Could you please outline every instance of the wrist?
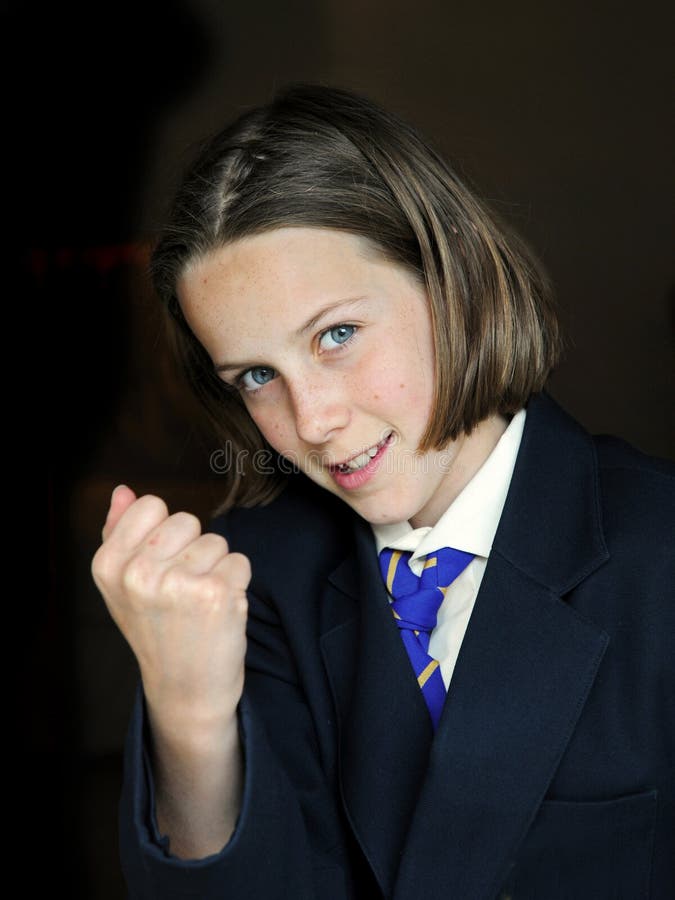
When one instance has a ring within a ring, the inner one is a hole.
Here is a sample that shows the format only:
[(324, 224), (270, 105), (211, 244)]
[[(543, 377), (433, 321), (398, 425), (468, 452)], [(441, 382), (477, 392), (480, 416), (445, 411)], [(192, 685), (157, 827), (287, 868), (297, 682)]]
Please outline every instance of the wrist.
[(232, 752), (239, 742), (239, 729), (236, 704), (217, 711), (193, 705), (185, 707), (175, 704), (171, 706), (157, 704), (146, 696), (145, 701), (152, 742), (156, 753), (162, 748), (172, 756), (188, 756), (192, 758), (200, 758), (206, 761), (210, 758), (219, 757)]
[(233, 833), (241, 807), (244, 778), (244, 765), (236, 714), (225, 722), (192, 721), (180, 726), (176, 719), (155, 721), (149, 713), (150, 731), (149, 746), (156, 788), (155, 798), (157, 821), (161, 833), (169, 837), (172, 854), (184, 859), (195, 859), (219, 852)]

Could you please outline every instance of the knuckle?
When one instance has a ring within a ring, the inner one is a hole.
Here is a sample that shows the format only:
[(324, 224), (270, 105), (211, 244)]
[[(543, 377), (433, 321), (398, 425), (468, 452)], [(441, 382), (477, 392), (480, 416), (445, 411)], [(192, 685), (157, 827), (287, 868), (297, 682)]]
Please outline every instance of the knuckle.
[(199, 599), (201, 603), (207, 605), (212, 608), (216, 607), (221, 608), (226, 600), (228, 595), (227, 586), (224, 584), (223, 579), (215, 576), (208, 575), (202, 577), (199, 582)]
[(172, 566), (164, 572), (159, 588), (161, 594), (175, 603), (188, 594), (190, 586), (188, 577), (184, 570), (179, 566)]
[(217, 543), (225, 552), (229, 552), (229, 546), (227, 541), (225, 537), (218, 533), (205, 531), (203, 537), (206, 539), (212, 540), (215, 546)]
[(102, 545), (95, 554), (92, 560), (91, 567), (91, 573), (96, 583), (106, 584), (112, 579), (113, 575), (110, 555), (106, 550), (106, 548)]
[(176, 513), (171, 516), (172, 523), (180, 528), (181, 531), (198, 535), (201, 533), (201, 524), (199, 518), (193, 514), (181, 511)]
[(224, 553), (228, 552), (228, 547), (226, 539), (218, 534), (206, 532), (202, 535), (201, 539), (205, 545), (216, 550), (219, 549)]
[(195, 543), (186, 549), (182, 555), (185, 560), (190, 559), (197, 555), (203, 554), (208, 557), (212, 557), (219, 553), (224, 555), (226, 551), (223, 540), (217, 535), (207, 533), (200, 536)]
[(158, 524), (166, 519), (169, 515), (166, 503), (160, 497), (149, 494), (144, 495), (135, 502), (134, 507), (134, 513), (138, 516), (150, 523), (154, 523)]
[(227, 558), (229, 567), (234, 577), (239, 581), (245, 582), (247, 585), (251, 577), (251, 565), (248, 557), (241, 553), (234, 552), (229, 554)]
[(144, 494), (137, 502), (138, 504), (146, 507), (148, 511), (155, 511), (158, 513), (168, 514), (168, 510), (165, 501), (158, 496), (151, 494)]
[(206, 614), (224, 616), (230, 620), (240, 613), (241, 601), (241, 595), (245, 595), (245, 591), (241, 591), (231, 584), (231, 580), (220, 574), (208, 574), (200, 577), (195, 599), (202, 612)]
[(130, 559), (123, 569), (122, 576), (122, 585), (129, 593), (145, 593), (148, 589), (154, 580), (155, 574), (155, 565), (152, 561), (142, 554), (138, 554)]

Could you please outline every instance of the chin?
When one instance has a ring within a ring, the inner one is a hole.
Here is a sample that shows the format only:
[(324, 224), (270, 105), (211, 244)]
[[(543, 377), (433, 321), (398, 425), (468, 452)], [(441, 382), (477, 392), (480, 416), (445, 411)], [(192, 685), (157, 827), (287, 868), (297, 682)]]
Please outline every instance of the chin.
[(407, 521), (416, 513), (403, 506), (373, 509), (367, 505), (353, 504), (349, 504), (355, 511), (371, 525), (386, 525), (395, 524), (403, 521)]

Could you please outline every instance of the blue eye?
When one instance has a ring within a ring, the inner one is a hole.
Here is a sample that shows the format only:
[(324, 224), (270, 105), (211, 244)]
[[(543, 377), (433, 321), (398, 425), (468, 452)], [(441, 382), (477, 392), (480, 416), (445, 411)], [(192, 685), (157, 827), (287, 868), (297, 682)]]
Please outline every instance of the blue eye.
[(258, 366), (250, 369), (241, 375), (239, 381), (244, 390), (250, 391), (258, 389), (274, 379), (276, 375), (275, 370), (269, 367)]
[[(328, 350), (337, 345), (342, 345), (346, 343), (352, 338), (358, 328), (354, 325), (342, 324), (331, 328), (322, 334), (320, 338), (319, 345), (321, 349)], [(331, 343), (325, 344), (328, 339)]]

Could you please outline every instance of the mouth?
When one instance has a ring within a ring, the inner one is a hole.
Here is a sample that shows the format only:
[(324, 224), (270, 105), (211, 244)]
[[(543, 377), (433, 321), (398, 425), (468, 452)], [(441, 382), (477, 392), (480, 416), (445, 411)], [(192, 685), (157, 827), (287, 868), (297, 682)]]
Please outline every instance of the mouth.
[(336, 464), (329, 467), (330, 471), (334, 473), (348, 474), (356, 472), (364, 468), (371, 460), (375, 458), (392, 439), (393, 433), (389, 432), (382, 441), (368, 448), (359, 454), (341, 463)]

